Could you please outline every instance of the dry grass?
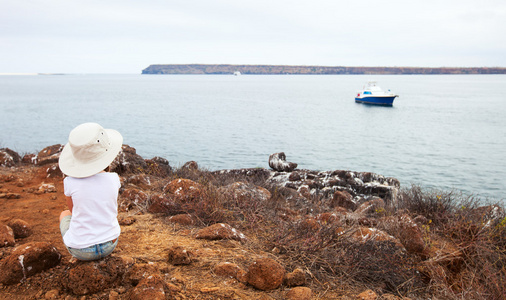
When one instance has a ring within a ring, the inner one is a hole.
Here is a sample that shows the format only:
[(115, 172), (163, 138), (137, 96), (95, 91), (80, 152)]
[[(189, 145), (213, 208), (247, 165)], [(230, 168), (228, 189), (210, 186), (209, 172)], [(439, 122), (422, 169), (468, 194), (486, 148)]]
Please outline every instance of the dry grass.
[[(276, 188), (265, 186), (265, 178), (260, 175), (248, 176), (231, 173), (219, 174), (205, 170), (182, 167), (173, 171), (166, 181), (181, 178), (191, 179), (203, 186), (201, 194), (193, 201), (182, 203), (179, 210), (196, 216), (202, 225), (224, 222), (255, 236), (259, 247), (266, 251), (275, 251), (288, 269), (302, 268), (311, 279), (309, 284), (318, 294), (325, 294), (325, 290), (340, 290), (344, 286), (362, 290), (367, 287), (381, 293), (391, 293), (414, 298), (471, 299), (506, 299), (506, 220), (503, 208), (498, 205), (500, 214), (491, 221), (483, 215), (477, 215), (478, 207), (483, 206), (482, 199), (450, 191), (425, 190), (418, 186), (412, 186), (400, 192), (397, 207), (389, 208), (383, 215), (395, 215), (407, 212), (411, 217), (424, 216), (429, 222), (423, 226), (426, 234), (426, 243), (429, 248), (435, 245), (435, 240), (448, 240), (455, 246), (461, 258), (458, 262), (449, 264), (427, 263), (427, 259), (418, 255), (398, 252), (397, 247), (390, 242), (376, 242), (354, 243), (341, 237), (358, 226), (355, 222), (322, 224), (317, 228), (309, 228), (302, 223), (286, 217), (287, 203), (284, 193)], [(241, 201), (218, 192), (219, 188), (238, 181), (243, 181), (269, 189), (272, 195), (269, 201)], [(325, 199), (319, 195), (302, 203), (293, 204), (299, 214), (315, 214), (326, 211)]]

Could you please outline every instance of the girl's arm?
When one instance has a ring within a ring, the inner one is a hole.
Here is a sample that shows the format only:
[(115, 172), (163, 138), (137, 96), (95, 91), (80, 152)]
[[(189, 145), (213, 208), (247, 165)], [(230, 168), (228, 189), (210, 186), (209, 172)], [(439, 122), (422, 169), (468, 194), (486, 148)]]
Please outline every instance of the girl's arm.
[(66, 196), (66, 201), (68, 208), (70, 211), (71, 212), (72, 212), (73, 206), (73, 202), (71, 197)]

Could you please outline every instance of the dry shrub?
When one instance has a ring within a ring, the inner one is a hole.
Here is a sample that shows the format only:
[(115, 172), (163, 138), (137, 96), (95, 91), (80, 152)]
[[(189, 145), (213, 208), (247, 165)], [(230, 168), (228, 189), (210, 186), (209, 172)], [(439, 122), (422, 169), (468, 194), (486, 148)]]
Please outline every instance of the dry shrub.
[(389, 241), (376, 241), (370, 240), (363, 242), (357, 242), (343, 237), (356, 228), (354, 226), (344, 229), (338, 225), (321, 226), (316, 232), (300, 226), (293, 226), (284, 230), (285, 236), (281, 236), (276, 245), (283, 250), (286, 259), (285, 264), (292, 268), (299, 266), (306, 266), (319, 284), (346, 284), (352, 286), (366, 286), (373, 289), (403, 295), (414, 292), (414, 290), (422, 287), (421, 277), (415, 268), (415, 264), (412, 258), (402, 251), (396, 243)]
[(427, 191), (413, 185), (410, 189), (402, 191), (399, 203), (399, 207), (406, 209), (411, 213), (423, 215), (432, 222), (430, 228), (430, 234), (450, 240), (457, 247), (461, 259), (457, 265), (431, 264), (426, 265), (426, 271), (430, 278), (428, 289), (434, 294), (439, 294), (451, 299), (504, 299), (506, 295), (506, 287), (504, 283), (506, 279), (506, 219), (503, 206), (495, 205), (499, 213), (494, 216), (483, 214), (480, 209), (489, 207), (480, 199), (457, 192)]

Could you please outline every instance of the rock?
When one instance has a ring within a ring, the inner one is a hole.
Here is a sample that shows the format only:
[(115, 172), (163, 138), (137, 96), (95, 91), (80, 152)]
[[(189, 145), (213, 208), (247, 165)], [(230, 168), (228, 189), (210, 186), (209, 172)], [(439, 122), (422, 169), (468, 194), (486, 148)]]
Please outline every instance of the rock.
[(352, 201), (352, 196), (346, 191), (336, 191), (333, 195), (331, 202), (331, 207), (343, 207), (349, 210), (354, 211), (356, 208), (356, 203)]
[(246, 236), (242, 233), (238, 231), (234, 228), (227, 224), (222, 223), (218, 223), (202, 229), (197, 232), (195, 237), (198, 239), (215, 240), (230, 239), (239, 241), (243, 242), (247, 240)]
[(286, 293), (286, 299), (289, 300), (311, 300), (312, 296), (312, 291), (310, 288), (306, 287), (295, 287)]
[(148, 208), (148, 212), (153, 213), (158, 213), (175, 214), (182, 213), (183, 211), (180, 203), (176, 203), (176, 202), (173, 198), (168, 196), (164, 194), (153, 194), (150, 199), (150, 203)]
[(50, 244), (45, 242), (32, 242), (16, 247), (11, 254), (1, 261), (0, 266), (1, 273), (0, 274), (0, 284), (9, 285), (18, 283), (23, 279), (51, 268), (59, 264), (61, 256), (57, 249)]
[(125, 182), (128, 184), (132, 184), (139, 187), (140, 188), (145, 189), (149, 189), (152, 185), (153, 180), (150, 175), (142, 174), (136, 174), (127, 178)]
[(202, 186), (194, 181), (187, 179), (177, 179), (168, 183), (163, 189), (163, 191), (173, 197), (175, 201), (179, 201), (183, 203), (194, 200), (202, 194)]
[(175, 223), (182, 225), (193, 225), (194, 223), (194, 221), (191, 215), (187, 214), (180, 214), (169, 217), (167, 220), (168, 222)]
[(269, 167), (270, 167), (276, 171), (281, 172), (292, 172), (297, 166), (297, 164), (292, 162), (288, 162), (286, 161), (286, 157), (284, 152), (278, 152), (280, 153), (275, 153), (270, 155), (269, 160)]
[(252, 179), (255, 182), (262, 182), (268, 179), (273, 171), (263, 168), (244, 168), (240, 169), (235, 169), (223, 170), (213, 171), (209, 173), (217, 178), (222, 177), (231, 178), (229, 177), (239, 178), (243, 177)]
[(136, 219), (132, 217), (126, 217), (119, 219), (119, 224), (123, 226), (129, 226), (136, 222)]
[(371, 290), (367, 290), (357, 295), (356, 299), (363, 300), (374, 300), (378, 299), (378, 295), (373, 291)]
[(219, 276), (228, 277), (237, 279), (239, 277), (238, 274), (243, 275), (244, 271), (236, 264), (228, 262), (221, 262), (214, 267), (213, 270), (214, 273)]
[(262, 258), (256, 260), (253, 264), (249, 266), (248, 271), (246, 275), (247, 283), (253, 286), (258, 289), (263, 290), (272, 290), (278, 288), (282, 283), (284, 278), (285, 272), (285, 268), (281, 265), (272, 259), (268, 258)]
[[(31, 235), (32, 234), (32, 230), (30, 225), (25, 221), (20, 219), (14, 219), (10, 221), (9, 220), (8, 225), (12, 230), (14, 234), (14, 238), (18, 239), (21, 238), (25, 238)], [(1, 242), (1, 237), (0, 240)]]
[(355, 230), (351, 232), (351, 239), (359, 243), (365, 243), (369, 241), (378, 242), (390, 242), (394, 244), (400, 252), (405, 252), (405, 248), (403, 244), (395, 237), (390, 235), (385, 232), (375, 228), (360, 227)]
[[(464, 266), (465, 259), (464, 258), (464, 254), (460, 248), (454, 243), (449, 240), (447, 240), (440, 238), (432, 238), (430, 246), (427, 250), (429, 258), (423, 262), (423, 268), (426, 273), (428, 273), (430, 278), (433, 278), (439, 276), (438, 281), (440, 279), (447, 280), (448, 277), (453, 277), (448, 275), (450, 273), (458, 274)], [(437, 275), (437, 269), (442, 269), (441, 273)]]
[(55, 289), (56, 290), (51, 290), (46, 293), (45, 292), (45, 297), (43, 298), (48, 299), (58, 299), (59, 295), (59, 291)]
[(2, 193), (2, 196), (0, 198), (13, 199), (20, 199), (21, 197), (21, 195), (16, 193)]
[(298, 268), (293, 271), (294, 272), (288, 273), (287, 273), (284, 279), (284, 285), (289, 286), (287, 287), (301, 286), (305, 285), (306, 282), (304, 270)]
[(125, 212), (135, 209), (145, 210), (148, 206), (148, 195), (144, 192), (138, 189), (133, 188), (129, 188), (124, 190), (121, 194), (119, 198), (119, 210)]
[(166, 177), (172, 174), (172, 169), (170, 165), (169, 166), (169, 161), (163, 158), (159, 157), (153, 157), (152, 159), (146, 160), (145, 161), (147, 165), (147, 167), (146, 174), (147, 174), (159, 177)]
[(156, 275), (160, 272), (157, 267), (153, 264), (147, 263), (149, 264), (136, 264), (132, 266), (133, 267), (129, 269), (125, 275), (125, 279), (135, 286), (135, 285), (139, 284), (140, 281), (150, 276)]
[(339, 218), (337, 214), (336, 213), (332, 213), (326, 212), (327, 213), (322, 213), (317, 215), (315, 218), (320, 224), (333, 224), (339, 221)]
[(136, 149), (127, 145), (122, 145), (122, 149), (118, 155), (115, 159), (111, 164), (110, 169), (111, 172), (115, 172), (122, 176), (126, 174), (133, 174), (144, 173), (148, 169), (148, 165), (145, 161), (140, 155), (136, 154)]
[(355, 211), (356, 214), (363, 215), (372, 215), (384, 212), (385, 203), (382, 198), (377, 198), (372, 200), (371, 200), (364, 203), (359, 206)]
[(50, 164), (46, 169), (47, 178), (63, 178), (63, 174), (60, 169), (57, 163), (52, 163), (54, 164)]
[(321, 227), (320, 223), (315, 219), (313, 218), (309, 218), (302, 220), (299, 224), (299, 228), (301, 231), (308, 232), (314, 232), (318, 231)]
[(197, 162), (193, 161), (189, 161), (185, 163), (181, 168), (181, 169), (192, 170), (198, 170), (198, 166)]
[(12, 228), (6, 225), (0, 225), (0, 248), (3, 247), (15, 246), (15, 236)]
[(399, 216), (387, 217), (383, 219), (383, 226), (387, 232), (399, 239), (404, 246), (408, 252), (413, 253), (422, 254), (425, 249), (425, 244), (422, 229), (406, 214)]
[(168, 261), (173, 265), (186, 265), (190, 264), (193, 260), (193, 256), (194, 256), (192, 252), (187, 250), (181, 246), (174, 246), (169, 249), (168, 256)]
[(141, 280), (138, 285), (129, 291), (127, 295), (127, 299), (134, 300), (143, 300), (147, 299), (154, 300), (165, 300), (164, 282), (160, 275), (152, 275), (148, 277)]
[(37, 194), (50, 193), (56, 193), (57, 191), (55, 185), (51, 183), (47, 184), (47, 183), (42, 182), (38, 189), (34, 192)]
[(109, 296), (108, 300), (119, 300), (120, 298), (119, 293), (113, 290), (111, 290), (109, 294)]
[(1, 148), (0, 151), (0, 166), (3, 167), (12, 167), (22, 161), (22, 159), (18, 153), (8, 148)]
[(489, 227), (495, 225), (501, 221), (505, 218), (505, 214), (504, 209), (497, 205), (487, 205), (489, 206), (484, 206), (473, 209), (469, 214), (468, 219), (476, 223), (480, 224), (484, 224), (485, 227)]
[(88, 262), (78, 262), (76, 266), (71, 267), (62, 280), (62, 285), (76, 295), (82, 295), (93, 294), (106, 289), (113, 287), (116, 281), (122, 278), (126, 270), (126, 266), (122, 258), (109, 256), (100, 260)]
[[(360, 198), (369, 199), (372, 197), (378, 197), (386, 201), (385, 206), (394, 206), (397, 200), (397, 195), (399, 191), (399, 182), (394, 178), (386, 178), (380, 175), (372, 173), (364, 173), (341, 170), (326, 171), (297, 170), (295, 175), (291, 175), (295, 173), (277, 172), (272, 171), (266, 180), (266, 184), (276, 188), (283, 187), (295, 190), (308, 199), (310, 199), (316, 196), (325, 199), (331, 208), (337, 205), (343, 205), (353, 210), (356, 206), (353, 200)], [(338, 193), (334, 199), (336, 191), (344, 192), (342, 194)]]
[(42, 165), (58, 163), (59, 156), (64, 146), (60, 144), (54, 144), (56, 145), (49, 146), (40, 151), (37, 155), (36, 162), (37, 165)]
[(22, 161), (23, 163), (28, 164), (36, 164), (37, 159), (37, 155), (33, 154), (27, 154), (23, 156)]
[(265, 202), (271, 198), (271, 193), (266, 189), (255, 185), (250, 183), (242, 182), (236, 182), (223, 187), (218, 188), (218, 193), (230, 196), (235, 200), (242, 203)]

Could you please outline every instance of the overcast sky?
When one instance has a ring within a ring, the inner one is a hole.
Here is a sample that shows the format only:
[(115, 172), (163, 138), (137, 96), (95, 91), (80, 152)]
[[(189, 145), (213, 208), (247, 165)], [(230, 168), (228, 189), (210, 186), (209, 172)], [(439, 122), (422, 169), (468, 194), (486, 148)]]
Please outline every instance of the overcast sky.
[(430, 67), (453, 66), (476, 67), (506, 67), (506, 0), (397, 0), (393, 1), (363, 0), (253, 0), (141, 0), (0, 0), (0, 73), (139, 73), (151, 64), (181, 64), (194, 63), (217, 64), (268, 64), (346, 66), (415, 66)]

